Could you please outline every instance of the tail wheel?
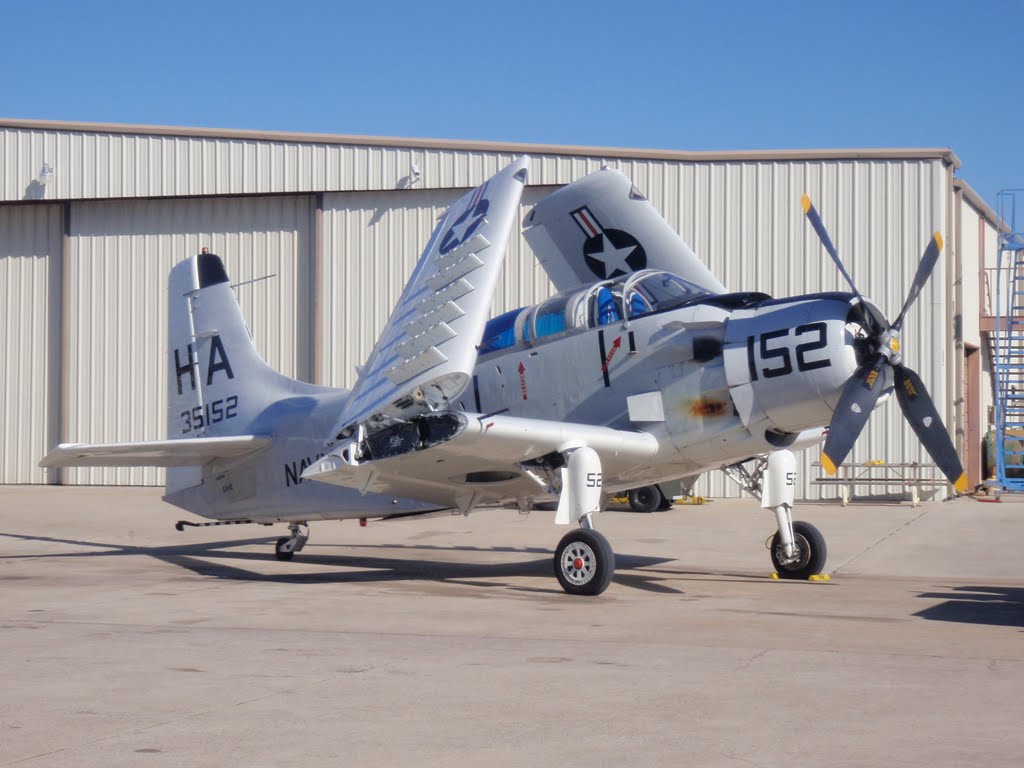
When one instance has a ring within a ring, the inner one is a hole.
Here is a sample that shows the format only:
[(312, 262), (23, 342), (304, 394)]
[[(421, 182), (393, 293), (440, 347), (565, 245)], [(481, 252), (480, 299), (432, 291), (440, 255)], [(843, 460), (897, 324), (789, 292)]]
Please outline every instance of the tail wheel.
[(277, 540), (275, 547), (275, 555), (278, 560), (285, 561), (289, 561), (293, 559), (294, 555), (294, 550), (290, 549), (285, 549), (285, 546), (292, 540), (288, 537), (282, 537)]
[(778, 532), (772, 538), (770, 548), (773, 565), (780, 578), (804, 580), (813, 575), (821, 573), (824, 568), (827, 557), (827, 549), (824, 537), (816, 527), (803, 521), (794, 521), (793, 526), (794, 538), (799, 553), (795, 561), (784, 563), (781, 538)]
[(562, 538), (556, 549), (554, 559), (554, 572), (564, 591), (570, 594), (592, 596), (600, 594), (605, 591), (611, 582), (615, 567), (613, 551), (607, 539), (595, 530), (582, 528), (571, 532)]

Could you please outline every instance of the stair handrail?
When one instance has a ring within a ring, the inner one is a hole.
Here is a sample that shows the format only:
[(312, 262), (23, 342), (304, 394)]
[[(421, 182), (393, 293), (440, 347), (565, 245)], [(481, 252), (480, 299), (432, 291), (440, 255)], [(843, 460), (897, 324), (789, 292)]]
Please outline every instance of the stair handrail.
[(1024, 331), (1024, 305), (1019, 294), (1024, 288), (1024, 234), (1016, 229), (1016, 200), (1019, 193), (1024, 200), (1024, 189), (1004, 189), (997, 194), (998, 226), (995, 330), (993, 367), (995, 378), (995, 446), (997, 479), (1004, 488), (1013, 485), (1024, 487), (1019, 479), (1008, 482), (1006, 459), (1007, 427), (1012, 406), (1015, 421), (1020, 421), (1018, 393), (1011, 397), (1010, 386), (1020, 383), (1023, 346), (1014, 331)]

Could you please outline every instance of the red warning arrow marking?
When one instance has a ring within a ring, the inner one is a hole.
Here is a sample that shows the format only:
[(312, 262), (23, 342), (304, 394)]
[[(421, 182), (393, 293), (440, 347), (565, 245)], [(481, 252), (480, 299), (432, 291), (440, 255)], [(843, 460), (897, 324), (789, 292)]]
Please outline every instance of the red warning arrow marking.
[(520, 379), (522, 399), (524, 400), (528, 400), (527, 388), (525, 376), (526, 367), (521, 361), (518, 368)]
[(607, 372), (614, 356), (621, 345), (622, 337), (620, 336), (614, 339), (612, 343), (611, 348), (603, 362), (602, 368), (602, 372)]

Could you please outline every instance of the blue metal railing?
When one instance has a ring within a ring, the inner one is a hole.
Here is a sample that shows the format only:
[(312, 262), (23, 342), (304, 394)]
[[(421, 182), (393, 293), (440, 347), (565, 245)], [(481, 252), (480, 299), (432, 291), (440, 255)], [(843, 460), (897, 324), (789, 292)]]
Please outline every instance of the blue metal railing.
[(1024, 234), (1016, 228), (1016, 201), (1020, 195), (1024, 216), (1024, 189), (1002, 190), (997, 196), (998, 215), (1004, 225), (999, 234), (998, 275), (996, 282), (995, 381), (995, 400), (996, 420), (995, 429), (996, 475), (998, 483), (1006, 490), (1024, 490)]

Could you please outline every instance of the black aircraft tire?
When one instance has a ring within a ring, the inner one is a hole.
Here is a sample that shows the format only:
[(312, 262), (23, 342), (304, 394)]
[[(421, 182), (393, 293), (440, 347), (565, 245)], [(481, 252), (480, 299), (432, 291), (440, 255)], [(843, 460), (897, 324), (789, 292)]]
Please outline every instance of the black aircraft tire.
[(554, 569), (556, 577), (565, 592), (574, 595), (596, 596), (605, 591), (611, 582), (615, 566), (614, 553), (607, 539), (595, 530), (582, 528), (571, 532), (562, 538), (555, 551), (554, 562)]
[(294, 551), (285, 551), (281, 548), (291, 540), (287, 537), (282, 537), (277, 540), (275, 547), (275, 555), (278, 560), (283, 561), (291, 561), (294, 556)]
[(629, 505), (632, 511), (640, 513), (650, 513), (655, 511), (660, 508), (664, 499), (660, 490), (656, 485), (651, 485), (631, 490), (628, 494)]
[(795, 540), (800, 550), (800, 557), (796, 562), (783, 565), (780, 558), (781, 539), (777, 531), (772, 539), (770, 549), (772, 561), (779, 578), (787, 579), (804, 580), (813, 575), (820, 574), (824, 569), (827, 557), (827, 547), (824, 537), (816, 527), (803, 521), (794, 521), (793, 526)]

